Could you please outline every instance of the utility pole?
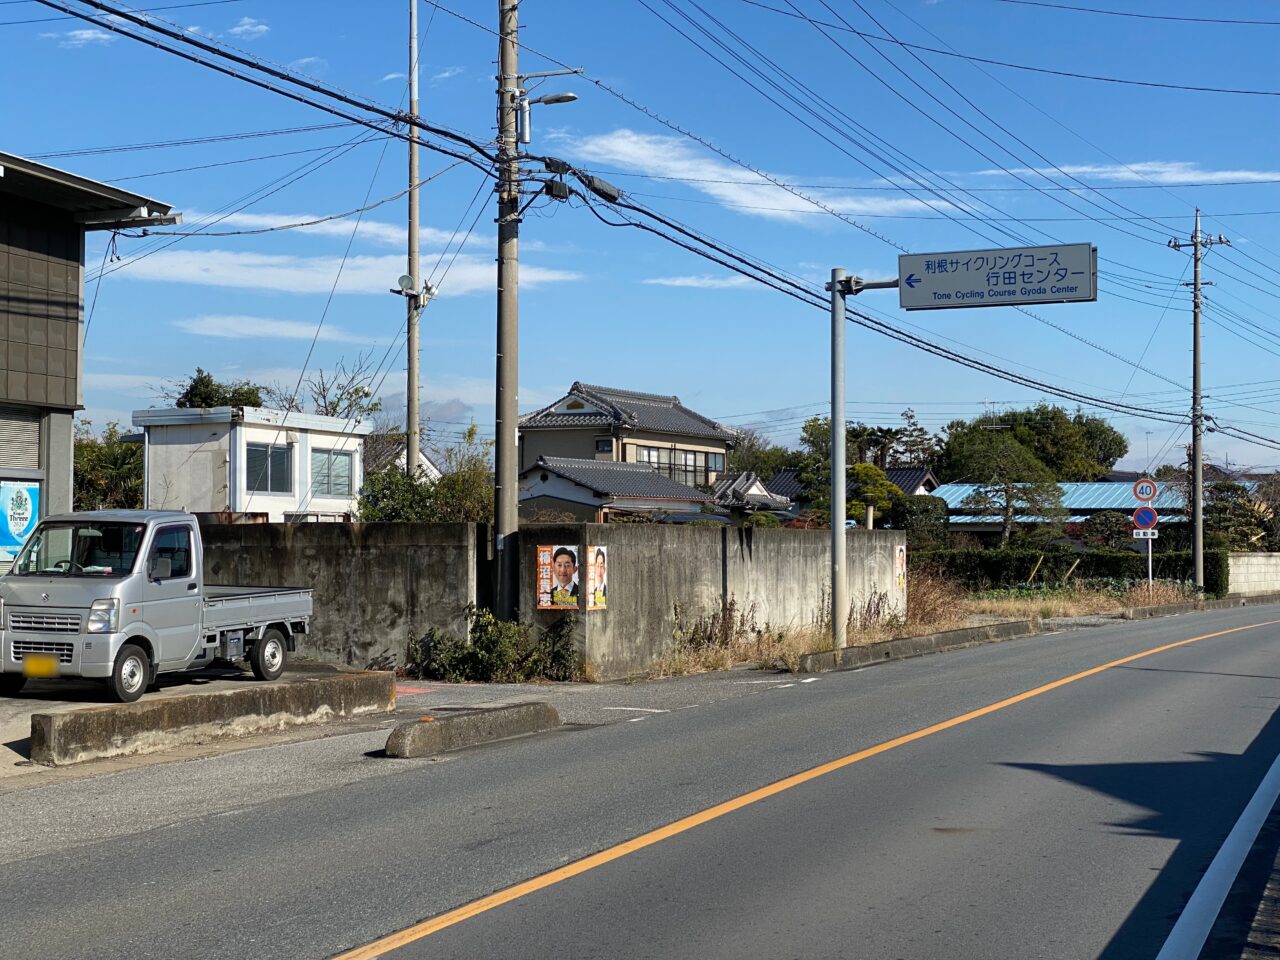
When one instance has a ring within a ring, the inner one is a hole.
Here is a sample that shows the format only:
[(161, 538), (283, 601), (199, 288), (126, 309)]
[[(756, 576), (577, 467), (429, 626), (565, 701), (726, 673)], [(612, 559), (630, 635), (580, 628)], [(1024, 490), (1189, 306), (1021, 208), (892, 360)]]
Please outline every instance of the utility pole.
[(1172, 238), (1167, 245), (1178, 251), (1190, 246), (1193, 252), (1193, 361), (1191, 418), (1192, 432), (1192, 448), (1191, 461), (1192, 546), (1194, 581), (1197, 587), (1204, 587), (1203, 542), (1203, 455), (1202, 444), (1203, 422), (1201, 372), (1201, 329), (1202, 289), (1201, 268), (1203, 251), (1215, 244), (1230, 245), (1230, 241), (1221, 235), (1216, 238), (1203, 234), (1200, 225), (1200, 209), (1196, 208), (1193, 232), (1188, 243)]
[(846, 487), (847, 483), (845, 413), (845, 298), (851, 287), (843, 268), (833, 268), (828, 289), (831, 295), (831, 400), (830, 423), (831, 475), (831, 513), (831, 612), (834, 647), (838, 650), (847, 646), (846, 629), (848, 616), (846, 550), (847, 543), (846, 520)]
[(518, 530), (517, 450), (518, 408), (518, 241), (519, 223), (518, 116), (521, 94), (518, 67), (518, 0), (498, 0), (499, 26), (498, 130), (498, 237), (496, 398), (495, 407), (495, 518), (494, 541), (497, 579), (496, 606), (500, 619), (514, 619), (518, 612), (518, 559), (516, 545)]
[[(419, 245), (420, 234), (419, 217), (419, 130), (412, 122), (409, 126), (408, 157), (408, 175), (409, 179), (408, 212), (407, 274), (412, 284), (404, 291), (407, 311), (406, 432), (406, 471), (410, 477), (417, 477), (420, 468), (421, 456), (419, 385), (420, 361), (419, 322), (422, 304)], [(412, 121), (418, 119), (418, 77), (419, 73), (418, 26), (418, 0), (409, 0), (409, 116)]]

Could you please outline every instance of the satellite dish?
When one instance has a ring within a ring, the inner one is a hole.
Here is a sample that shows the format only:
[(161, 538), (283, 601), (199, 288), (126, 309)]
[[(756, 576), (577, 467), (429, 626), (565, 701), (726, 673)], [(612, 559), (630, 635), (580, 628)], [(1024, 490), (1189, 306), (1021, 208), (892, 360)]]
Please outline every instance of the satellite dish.
[(397, 282), (400, 289), (407, 293), (412, 293), (415, 289), (415, 284), (413, 278), (406, 274), (400, 276)]

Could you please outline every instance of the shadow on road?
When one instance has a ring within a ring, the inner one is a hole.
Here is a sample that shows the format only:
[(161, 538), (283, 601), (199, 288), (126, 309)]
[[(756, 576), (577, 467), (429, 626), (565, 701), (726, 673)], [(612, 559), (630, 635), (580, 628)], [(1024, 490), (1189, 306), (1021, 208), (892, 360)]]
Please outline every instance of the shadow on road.
[[(1118, 833), (1166, 838), (1179, 841), (1171, 857), (1100, 955), (1098, 960), (1131, 960), (1156, 956), (1212, 859), (1280, 751), (1280, 712), (1273, 710), (1269, 720), (1243, 754), (1192, 754), (1193, 759), (1174, 762), (1061, 765), (1011, 762), (1005, 766), (1040, 773), (1128, 803), (1145, 811), (1131, 818), (1106, 825)], [(1249, 892), (1233, 891), (1234, 909), (1248, 912), (1250, 919), (1262, 891), (1255, 878), (1251, 901)], [(1242, 872), (1242, 882), (1251, 879)]]

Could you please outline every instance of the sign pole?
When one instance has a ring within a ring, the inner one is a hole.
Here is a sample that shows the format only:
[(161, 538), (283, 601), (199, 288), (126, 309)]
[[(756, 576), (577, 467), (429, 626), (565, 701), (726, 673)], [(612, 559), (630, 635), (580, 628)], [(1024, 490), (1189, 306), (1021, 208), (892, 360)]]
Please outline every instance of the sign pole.
[(1153, 595), (1152, 555), (1153, 549), (1153, 541), (1149, 537), (1147, 540), (1148, 582), (1149, 601)]
[(838, 650), (846, 647), (847, 596), (846, 549), (846, 484), (845, 375), (845, 298), (850, 285), (844, 268), (832, 268), (830, 287), (831, 300), (831, 408), (830, 412), (831, 506), (831, 612), (834, 649)]

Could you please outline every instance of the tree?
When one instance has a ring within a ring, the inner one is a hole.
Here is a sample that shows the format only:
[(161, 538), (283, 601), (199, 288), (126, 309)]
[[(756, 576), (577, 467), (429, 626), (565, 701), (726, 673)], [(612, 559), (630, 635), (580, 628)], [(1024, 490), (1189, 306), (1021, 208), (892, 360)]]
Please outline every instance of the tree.
[(913, 410), (909, 408), (902, 412), (903, 425), (898, 431), (898, 436), (889, 457), (889, 466), (904, 466), (931, 465), (937, 453), (939, 441), (937, 437), (921, 426)]
[(1164, 464), (1157, 468), (1152, 475), (1154, 479), (1162, 481), (1179, 481), (1185, 478), (1186, 471), (1184, 466), (1179, 466), (1171, 464)]
[(972, 432), (952, 453), (955, 468), (979, 486), (962, 503), (968, 509), (999, 514), (1001, 521), (1001, 546), (1006, 546), (1013, 532), (1016, 516), (1026, 516), (1060, 524), (1062, 515), (1062, 492), (1051, 471), (1018, 441), (1005, 432)]
[(120, 509), (139, 509), (143, 507), (144, 454), (141, 443), (123, 442), (119, 424), (110, 421), (100, 435), (95, 435), (90, 421), (81, 419), (77, 422), (74, 440), (74, 503), (77, 510)]
[(782, 446), (770, 443), (765, 437), (755, 430), (748, 428), (738, 430), (738, 439), (734, 448), (729, 452), (727, 460), (727, 471), (731, 473), (752, 472), (766, 482), (781, 468), (793, 465), (798, 458), (797, 452)]
[(163, 399), (172, 401), (177, 408), (209, 408), (225, 406), (263, 407), (263, 388), (246, 380), (220, 382), (202, 368), (197, 367), (195, 373), (185, 380), (170, 381), (162, 394)]
[(274, 409), (302, 412), (303, 407), (298, 394), (304, 391), (309, 395), (313, 414), (363, 421), (381, 412), (381, 401), (374, 397), (374, 380), (377, 373), (369, 353), (361, 353), (348, 368), (346, 359), (340, 359), (334, 368), (328, 371), (322, 369), (302, 381), (298, 390), (293, 390), (277, 382), (264, 389), (263, 393), (269, 406)]
[(1028, 451), (1036, 461), (1048, 469), (1055, 480), (1063, 482), (1087, 482), (1103, 478), (1127, 451), (1127, 440), (1102, 419), (1088, 416), (1078, 410), (1073, 415), (1063, 408), (1048, 404), (1041, 404), (1031, 408), (988, 414), (970, 421), (955, 421), (946, 428), (946, 437), (939, 455), (938, 472), (943, 482), (966, 482), (965, 474), (957, 465), (957, 452), (975, 433), (1003, 433)]
[(358, 515), (363, 522), (493, 522), (493, 494), (491, 458), (493, 442), (479, 440), (477, 425), (471, 424), (459, 445), (433, 450), (443, 475), (433, 480), (421, 472), (413, 477), (394, 462), (366, 476), (365, 483), (358, 502)]
[(871, 430), (870, 438), (873, 464), (882, 470), (887, 468), (891, 451), (900, 438), (901, 432), (897, 428), (883, 427), (876, 427)]
[(1248, 489), (1240, 483), (1224, 480), (1206, 484), (1204, 490), (1204, 527), (1206, 539), (1230, 550), (1243, 551), (1259, 550), (1266, 539), (1265, 524), (1268, 518), (1266, 509), (1254, 500)]
[(847, 513), (850, 518), (861, 519), (865, 514), (868, 505), (874, 508), (878, 516), (887, 517), (898, 500), (904, 496), (901, 489), (887, 479), (884, 470), (874, 464), (858, 463), (848, 467)]
[(1119, 511), (1103, 511), (1086, 518), (1081, 525), (1081, 538), (1086, 546), (1113, 550), (1127, 548), (1132, 542), (1132, 520), (1130, 515)]

